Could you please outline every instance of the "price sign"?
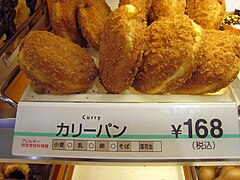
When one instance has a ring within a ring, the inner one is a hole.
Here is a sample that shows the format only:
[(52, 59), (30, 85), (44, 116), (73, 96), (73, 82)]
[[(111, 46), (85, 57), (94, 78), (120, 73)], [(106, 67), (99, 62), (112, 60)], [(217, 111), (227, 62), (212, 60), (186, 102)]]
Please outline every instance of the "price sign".
[[(222, 137), (224, 133), (222, 127), (222, 121), (219, 119), (216, 118), (209, 121), (206, 120), (207, 119), (200, 119), (196, 120), (194, 124), (192, 119), (188, 119), (188, 121), (184, 122), (183, 121), (183, 126), (186, 126), (188, 138), (193, 138), (193, 127), (195, 130), (196, 136), (199, 138), (205, 138), (209, 136), (209, 135), (214, 138), (220, 138)], [(182, 134), (182, 126), (181, 124), (176, 127), (175, 125), (171, 125), (173, 130), (172, 129), (172, 134), (175, 134), (175, 137), (178, 138), (178, 134)], [(207, 127), (208, 123), (209, 122), (210, 126), (210, 128)]]
[(236, 103), (121, 103), (83, 103), (49, 102), (21, 102), (19, 105), (15, 130), (14, 135), (13, 154), (18, 155), (28, 155), (58, 157), (85, 158), (110, 159), (179, 159), (195, 159), (240, 158), (240, 131)]

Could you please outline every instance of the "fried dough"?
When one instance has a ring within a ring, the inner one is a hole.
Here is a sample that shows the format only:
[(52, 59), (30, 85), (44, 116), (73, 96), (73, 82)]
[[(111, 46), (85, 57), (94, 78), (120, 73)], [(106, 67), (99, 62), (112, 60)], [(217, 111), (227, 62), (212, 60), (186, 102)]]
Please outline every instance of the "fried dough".
[(110, 14), (108, 19), (106, 22), (103, 33), (101, 39), (99, 55), (99, 72), (100, 80), (102, 84), (108, 93), (121, 93), (130, 87), (133, 81), (141, 62), (142, 58), (142, 53), (144, 49), (144, 35), (146, 27), (146, 22), (141, 19), (140, 14), (135, 6), (128, 4), (119, 7), (114, 11)]
[(16, 11), (16, 17), (15, 19), (16, 29), (19, 29), (24, 22), (29, 18), (30, 13), (30, 9), (27, 7), (26, 0), (18, 0), (18, 4), (16, 8), (15, 7)]
[(235, 80), (240, 70), (240, 38), (234, 34), (225, 31), (211, 30), (203, 30), (203, 34), (202, 41), (199, 52), (198, 56), (196, 57), (198, 64), (196, 69), (191, 78), (181, 87), (172, 93), (185, 94), (200, 94), (213, 93), (220, 90), (228, 85)]
[(50, 18), (52, 27), (55, 34), (65, 38), (73, 42), (78, 44), (83, 47), (86, 47), (87, 43), (85, 39), (83, 37), (81, 31), (78, 26), (78, 23), (76, 18), (77, 14), (77, 1), (75, 0), (47, 0), (49, 11)]
[(159, 20), (159, 18), (163, 16), (165, 17), (169, 16), (182, 15), (184, 14), (186, 5), (186, 0), (152, 0), (152, 3), (150, 15), (150, 20), (151, 22)]
[(143, 63), (139, 69), (134, 81), (133, 85), (134, 89), (142, 93), (157, 94), (155, 93), (162, 94), (167, 93), (172, 90), (176, 88), (181, 86), (186, 80), (188, 80), (195, 69), (196, 65), (195, 57), (198, 52), (199, 47), (201, 39), (201, 27), (193, 22), (192, 20), (185, 15), (179, 15), (174, 17), (162, 17), (157, 21), (153, 22), (147, 29), (146, 38), (146, 50), (143, 57)]
[(187, 4), (185, 13), (198, 24), (202, 26), (202, 28), (207, 29), (218, 29), (221, 24), (223, 20), (225, 15), (226, 5), (225, 0), (186, 0)]
[(152, 3), (152, 0), (120, 0), (119, 5), (119, 7), (123, 5), (130, 4), (134, 5), (137, 8), (141, 15), (141, 17), (143, 20), (147, 20), (148, 15), (149, 15)]
[(32, 86), (37, 93), (62, 94), (82, 93), (91, 87), (97, 75), (97, 69), (93, 60), (87, 52), (86, 50), (68, 40), (49, 32), (45, 31), (33, 31), (28, 34), (21, 45), (20, 50), (18, 61), (20, 67), (27, 76), (32, 82)]
[(105, 1), (106, 0), (80, 0), (78, 6), (78, 12), (77, 17), (79, 25), (82, 31), (83, 35), (91, 46), (98, 51), (99, 49), (101, 33), (102, 33), (104, 25), (108, 16), (111, 11), (110, 7), (108, 5)]
[(29, 176), (30, 168), (28, 164), (20, 164), (8, 163), (3, 165), (3, 170), (5, 177), (8, 177), (12, 174), (10, 173), (14, 173), (14, 171), (18, 171), (22, 173), (25, 177), (26, 180), (30, 179), (29, 178)]

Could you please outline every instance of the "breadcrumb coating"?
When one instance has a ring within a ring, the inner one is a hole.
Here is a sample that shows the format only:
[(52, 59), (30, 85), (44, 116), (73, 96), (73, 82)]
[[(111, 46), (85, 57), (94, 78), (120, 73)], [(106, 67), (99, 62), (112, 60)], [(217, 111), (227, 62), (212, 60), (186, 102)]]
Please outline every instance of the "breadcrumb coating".
[(179, 15), (183, 15), (185, 11), (186, 4), (186, 0), (152, 0), (152, 3), (150, 15), (150, 20), (151, 22), (159, 20), (159, 18), (163, 16), (164, 17)]
[(20, 67), (25, 73), (30, 80), (32, 80), (33, 89), (38, 93), (61, 94), (81, 93), (84, 92), (91, 87), (98, 73), (94, 62), (86, 50), (68, 40), (49, 32), (45, 31), (33, 31), (28, 34), (22, 43), (19, 55), (18, 62)]
[(103, 0), (80, 0), (78, 3), (78, 12), (77, 17), (80, 28), (82, 31), (83, 35), (86, 39), (91, 47), (92, 47), (98, 51), (99, 50), (101, 34), (103, 30), (104, 26), (104, 25), (111, 10), (107, 3)]
[(84, 39), (80, 30), (79, 31), (78, 23), (76, 18), (77, 12), (77, 1), (75, 0), (63, 0), (65, 1), (59, 0), (47, 0), (49, 11), (50, 18), (53, 31), (55, 34), (65, 38), (73, 42), (78, 44), (84, 48), (87, 44), (86, 40)]
[(110, 14), (108, 19), (105, 25), (100, 45), (99, 58), (99, 72), (100, 80), (102, 84), (108, 93), (121, 93), (130, 87), (133, 81), (142, 60), (142, 53), (144, 49), (144, 35), (146, 28), (146, 22), (142, 20), (138, 11), (136, 7), (132, 5), (128, 4), (122, 6), (118, 8)]
[(156, 21), (151, 24), (147, 29), (146, 38), (147, 45), (146, 46), (146, 50), (143, 57), (143, 63), (138, 72), (135, 79), (133, 86), (136, 90), (143, 93), (156, 94), (156, 93), (161, 94), (167, 93), (172, 90), (176, 88), (181, 86), (191, 75), (195, 69), (196, 65), (195, 57), (198, 52), (199, 46), (201, 39), (201, 27), (197, 25), (190, 19), (185, 15), (180, 15), (173, 17), (163, 17)]
[(15, 164), (8, 163), (3, 165), (3, 170), (5, 177), (9, 177), (11, 173), (15, 172), (13, 171), (18, 171), (22, 173), (25, 177), (26, 180), (30, 179), (29, 178), (29, 176), (30, 168), (28, 164)]
[(187, 94), (202, 94), (213, 93), (218, 91), (227, 86), (236, 79), (238, 74), (240, 70), (240, 38), (234, 34), (226, 31), (210, 30), (203, 30), (203, 34), (202, 41), (199, 52), (198, 56), (196, 58), (198, 63), (196, 69), (189, 80), (181, 87), (172, 93)]
[(119, 3), (119, 7), (123, 5), (130, 4), (134, 5), (140, 13), (141, 14), (140, 16), (143, 20), (147, 20), (148, 16), (149, 15), (152, 3), (152, 0), (120, 0)]
[(225, 0), (186, 0), (187, 4), (185, 13), (198, 24), (202, 26), (202, 28), (207, 29), (218, 29), (220, 25), (221, 25), (224, 18), (226, 9), (226, 5)]

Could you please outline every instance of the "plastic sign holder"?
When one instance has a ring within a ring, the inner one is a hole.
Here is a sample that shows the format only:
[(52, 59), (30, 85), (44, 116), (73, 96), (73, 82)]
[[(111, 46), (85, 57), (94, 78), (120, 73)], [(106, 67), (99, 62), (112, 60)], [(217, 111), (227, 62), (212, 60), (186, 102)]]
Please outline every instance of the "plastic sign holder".
[[(208, 96), (191, 96), (153, 95), (149, 96), (139, 95), (125, 95), (87, 94), (73, 97), (69, 96), (61, 97), (45, 95), (37, 95), (29, 88), (20, 103), (19, 103), (12, 151), (14, 155), (31, 156), (104, 159), (109, 160), (116, 159), (157, 160), (176, 159), (180, 160), (191, 159), (231, 159), (240, 157), (240, 132), (237, 105), (231, 90), (227, 90), (224, 95)], [(107, 102), (101, 102), (103, 98)], [(63, 103), (62, 98), (66, 99)], [(44, 101), (49, 98), (48, 102)], [(157, 102), (161, 100), (165, 102)], [(72, 99), (76, 100), (74, 103)]]

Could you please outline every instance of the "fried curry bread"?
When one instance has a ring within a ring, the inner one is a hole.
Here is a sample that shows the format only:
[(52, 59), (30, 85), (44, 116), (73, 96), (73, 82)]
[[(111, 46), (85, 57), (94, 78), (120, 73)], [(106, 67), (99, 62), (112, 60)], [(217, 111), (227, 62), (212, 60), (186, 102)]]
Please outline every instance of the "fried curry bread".
[(21, 172), (24, 176), (26, 180), (30, 179), (29, 178), (29, 176), (30, 168), (28, 164), (21, 164), (11, 163), (7, 163), (3, 165), (3, 169), (4, 175), (6, 178), (10, 177), (11, 173), (14, 173), (14, 171), (17, 171)]
[(159, 20), (159, 18), (163, 16), (165, 17), (169, 16), (182, 15), (184, 14), (186, 5), (186, 0), (152, 0), (152, 4), (150, 14), (150, 20), (151, 22)]
[(77, 17), (76, 19), (77, 14), (77, 10), (78, 2), (75, 0), (47, 0), (49, 11), (50, 18), (52, 26), (53, 31), (55, 34), (70, 40), (71, 41), (78, 44), (84, 48), (87, 44), (86, 40), (84, 39), (78, 26)]
[(98, 51), (99, 49), (101, 34), (103, 30), (104, 26), (105, 23), (108, 16), (111, 11), (110, 7), (108, 5), (105, 1), (105, 0), (82, 0), (78, 1), (78, 10), (77, 17), (80, 28), (89, 45)]
[(157, 21), (153, 22), (147, 29), (146, 38), (146, 51), (144, 52), (143, 61), (135, 78), (133, 85), (134, 89), (142, 93), (155, 94), (162, 94), (167, 93), (176, 88), (181, 86), (185, 81), (189, 79), (191, 75), (194, 71), (196, 67), (196, 63), (195, 57), (198, 53), (199, 47), (201, 40), (201, 34), (202, 30), (200, 26), (195, 23), (189, 18), (185, 15), (180, 15), (172, 17), (162, 17)]
[(59, 94), (63, 94), (82, 93), (91, 88), (94, 81), (98, 74), (94, 61), (90, 56), (85, 49), (72, 42), (54, 34), (46, 31), (33, 31), (28, 34), (21, 45), (18, 60), (19, 65), (22, 70), (32, 82), (33, 89), (38, 93)]
[(152, 0), (120, 0), (119, 5), (120, 6), (128, 4), (132, 4), (133, 5), (137, 8), (141, 15), (141, 18), (145, 20), (149, 19), (148, 18), (148, 14), (149, 15), (152, 4)]
[(186, 94), (202, 94), (213, 93), (218, 91), (227, 86), (236, 79), (238, 74), (240, 70), (240, 38), (236, 35), (226, 31), (212, 30), (203, 30), (203, 35), (201, 44), (198, 56), (196, 57), (198, 64), (196, 69), (189, 80), (185, 82), (183, 86), (171, 93)]
[(198, 24), (202, 26), (202, 28), (207, 29), (218, 29), (220, 25), (221, 25), (224, 18), (226, 9), (226, 5), (225, 0), (186, 0), (187, 4), (185, 13)]
[(99, 74), (100, 80), (102, 84), (108, 93), (121, 93), (125, 90), (129, 88), (133, 82), (134, 78), (141, 63), (142, 59), (142, 53), (144, 49), (144, 35), (146, 27), (146, 22), (142, 20), (141, 15), (136, 7), (130, 4), (128, 4), (119, 7), (110, 14), (108, 19), (105, 24), (103, 33), (101, 39), (99, 55)]

